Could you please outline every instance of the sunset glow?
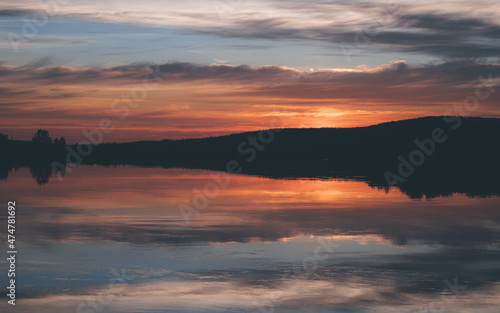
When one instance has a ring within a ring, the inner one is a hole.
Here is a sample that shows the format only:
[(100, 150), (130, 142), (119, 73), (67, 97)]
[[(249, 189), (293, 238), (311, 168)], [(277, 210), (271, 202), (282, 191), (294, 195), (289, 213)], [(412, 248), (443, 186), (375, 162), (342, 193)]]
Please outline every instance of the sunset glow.
[[(83, 138), (82, 131), (97, 128), (102, 117), (114, 120), (115, 131), (104, 138), (104, 142), (202, 137), (269, 128), (272, 117), (281, 114), (283, 127), (296, 128), (321, 127), (354, 127), (431, 115), (457, 114), (455, 105), (459, 105), (478, 88), (492, 88), (499, 83), (498, 40), (500, 5), (485, 1), (471, 13), (468, 2), (460, 1), (460, 5), (437, 4), (430, 1), (400, 1), (393, 3), (374, 1), (363, 4), (356, 2), (297, 1), (293, 2), (228, 0), (194, 1), (184, 4), (173, 1), (121, 1), (111, 5), (95, 1), (76, 3), (54, 0), (45, 6), (36, 1), (4, 2), (0, 11), (0, 103), (4, 120), (0, 126), (0, 131), (18, 139), (27, 140), (39, 127), (75, 142)], [(499, 117), (499, 92), (482, 101), (472, 115)], [(154, 72), (154, 76), (145, 83), (144, 78)], [(119, 108), (127, 105), (127, 115)]]

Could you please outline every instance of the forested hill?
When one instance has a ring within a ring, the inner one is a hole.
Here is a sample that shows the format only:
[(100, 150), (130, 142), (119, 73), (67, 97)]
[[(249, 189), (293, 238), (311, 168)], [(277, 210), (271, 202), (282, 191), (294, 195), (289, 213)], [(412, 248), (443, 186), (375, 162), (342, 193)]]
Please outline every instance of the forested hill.
[[(499, 118), (428, 117), (386, 123), (365, 127), (349, 128), (281, 129), (268, 130), (197, 139), (150, 141), (123, 143), (109, 143), (91, 147), (92, 152), (82, 154), (77, 151), (87, 151), (88, 147), (67, 146), (63, 154), (58, 150), (56, 159), (61, 163), (76, 163), (108, 165), (128, 165), (199, 168), (260, 175), (277, 178), (295, 178), (299, 177), (322, 178), (336, 177), (362, 179), (379, 186), (396, 184), (408, 189), (415, 183), (420, 191), (426, 188), (445, 188), (447, 194), (468, 189), (473, 196), (476, 190), (487, 190), (486, 194), (495, 193), (500, 190), (497, 177), (500, 173), (500, 119)], [(29, 145), (17, 145), (19, 149), (13, 149), (17, 162), (29, 163), (43, 155), (45, 159), (51, 154), (45, 150), (38, 153)]]

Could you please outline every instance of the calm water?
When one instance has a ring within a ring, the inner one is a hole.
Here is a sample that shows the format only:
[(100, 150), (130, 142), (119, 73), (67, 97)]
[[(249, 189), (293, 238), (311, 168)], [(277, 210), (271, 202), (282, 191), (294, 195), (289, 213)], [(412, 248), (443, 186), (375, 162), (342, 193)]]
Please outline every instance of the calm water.
[[(79, 166), (60, 183), (54, 176), (47, 185), (38, 186), (27, 169), (20, 169), (0, 184), (2, 201), (17, 200), (18, 279), (16, 312), (361, 312), (498, 312), (500, 307), (500, 198), (477, 199), (458, 195), (448, 198), (414, 201), (395, 189), (388, 192), (375, 189), (360, 181), (277, 180), (241, 175), (212, 174), (207, 171), (124, 167), (112, 168)], [(202, 198), (196, 190), (203, 191), (206, 186), (212, 198)], [(193, 198), (198, 205), (197, 213), (186, 208), (193, 207)], [(4, 296), (0, 310), (9, 310)], [(7, 286), (6, 275), (1, 274), (3, 286)], [(183, 213), (178, 207), (185, 204)]]

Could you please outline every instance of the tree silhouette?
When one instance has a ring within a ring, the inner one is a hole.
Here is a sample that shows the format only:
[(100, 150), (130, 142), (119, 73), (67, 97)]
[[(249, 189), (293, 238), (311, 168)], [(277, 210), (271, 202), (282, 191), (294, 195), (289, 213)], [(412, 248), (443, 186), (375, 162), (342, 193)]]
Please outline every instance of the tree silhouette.
[(66, 146), (66, 141), (64, 137), (63, 136), (59, 138), (55, 138), (53, 142), (54, 147), (58, 150), (64, 150), (64, 149)]
[(7, 145), (8, 143), (8, 136), (2, 133), (0, 133), (0, 146), (3, 147)]
[(39, 185), (47, 184), (49, 181), (49, 179), (52, 175), (52, 165), (49, 163), (38, 163), (36, 162), (31, 164), (28, 166), (33, 177)]
[(39, 145), (48, 145), (52, 144), (52, 139), (50, 136), (48, 131), (47, 130), (39, 129), (32, 138), (32, 144)]
[(8, 176), (11, 169), (10, 162), (11, 156), (10, 143), (8, 140), (8, 136), (2, 133), (0, 133), (0, 180), (5, 180)]

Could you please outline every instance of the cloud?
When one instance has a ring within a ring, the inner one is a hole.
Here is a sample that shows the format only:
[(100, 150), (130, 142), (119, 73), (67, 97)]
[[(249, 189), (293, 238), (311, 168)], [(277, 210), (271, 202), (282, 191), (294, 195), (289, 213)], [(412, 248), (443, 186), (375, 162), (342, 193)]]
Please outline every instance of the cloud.
[(201, 29), (197, 32), (228, 38), (239, 38), (259, 40), (314, 42), (318, 44), (328, 43), (337, 48), (340, 44), (357, 49), (380, 53), (395, 52), (415, 53), (450, 59), (496, 57), (500, 54), (500, 45), (497, 40), (500, 36), (500, 26), (491, 22), (473, 18), (456, 16), (449, 14), (406, 14), (402, 11), (389, 17), (379, 17), (368, 23), (360, 21), (357, 25), (348, 25), (336, 23), (313, 27), (296, 26), (291, 23), (286, 23), (280, 19), (250, 20), (238, 21), (234, 23), (233, 27), (214, 27)]
[(0, 17), (12, 17), (27, 16), (31, 16), (36, 13), (36, 11), (24, 9), (6, 9), (4, 10), (0, 10)]
[(34, 68), (45, 67), (53, 63), (54, 57), (52, 56), (45, 56), (47, 57), (40, 58), (33, 61), (24, 66), (32, 69)]
[(0, 77), (22, 79), (27, 83), (32, 82), (43, 84), (90, 84), (95, 83), (120, 84), (127, 83), (132, 84), (141, 83), (145, 76), (158, 76), (162, 81), (171, 82), (197, 81), (201, 80), (227, 83), (250, 82), (273, 83), (281, 85), (288, 83), (299, 83), (303, 84), (318, 83), (340, 83), (344, 84), (353, 83), (377, 83), (381, 80), (392, 85), (430, 81), (434, 83), (464, 83), (476, 81), (479, 75), (486, 76), (490, 74), (496, 77), (500, 75), (500, 64), (492, 63), (476, 63), (468, 61), (455, 61), (438, 64), (432, 63), (424, 65), (412, 66), (404, 61), (399, 61), (372, 68), (362, 67), (354, 69), (350, 68), (341, 68), (307, 71), (303, 71), (283, 66), (270, 65), (258, 66), (219, 64), (199, 64), (184, 62), (173, 62), (160, 64), (148, 63), (136, 63), (113, 67), (40, 67), (37, 61), (35, 66), (18, 66), (0, 65)]
[[(143, 25), (149, 27), (166, 27), (175, 29), (183, 34), (204, 34), (227, 38), (253, 40), (262, 46), (262, 41), (298, 42), (326, 46), (331, 49), (340, 50), (338, 44), (355, 45), (356, 40), (368, 29), (376, 31), (368, 34), (368, 43), (366, 50), (371, 53), (385, 53), (389, 52), (408, 53), (444, 58), (473, 58), (496, 57), (500, 52), (500, 45), (496, 42), (500, 35), (500, 25), (496, 22), (499, 17), (499, 5), (491, 2), (481, 1), (473, 6), (464, 0), (453, 5), (448, 1), (438, 3), (425, 1), (409, 4), (397, 4), (390, 6), (384, 1), (289, 1), (260, 1), (252, 5), (244, 2), (233, 3), (231, 12), (225, 12), (223, 18), (219, 17), (212, 3), (200, 3), (195, 8), (178, 3), (170, 3), (171, 10), (156, 10), (157, 5), (147, 0), (139, 5), (123, 3), (119, 9), (107, 8), (103, 10), (102, 4), (96, 1), (89, 1), (84, 4), (61, 7), (53, 17), (57, 18)], [(30, 7), (35, 7), (34, 3), (10, 4), (8, 9), (0, 11), (0, 16), (16, 16), (34, 14)]]
[[(482, 84), (480, 77), (495, 91), (499, 90), (500, 64), (493, 63), (453, 62), (415, 66), (402, 61), (375, 67), (341, 68), (307, 71), (281, 66), (239, 66), (223, 64), (199, 64), (180, 62), (158, 64), (140, 63), (111, 67), (37, 67), (0, 65), (1, 94), (0, 105), (11, 108), (3, 114), (14, 118), (5, 122), (4, 130), (17, 129), (21, 125), (64, 128), (69, 120), (72, 124), (71, 129), (66, 129), (65, 134), (78, 135), (80, 129), (90, 127), (103, 116), (118, 116), (124, 112), (111, 111), (110, 107), (116, 100), (131, 97), (131, 91), (144, 86), (144, 78), (153, 85), (159, 82), (130, 114), (126, 121), (120, 121), (121, 128), (113, 136), (113, 140), (122, 141), (126, 139), (197, 137), (268, 128), (271, 110), (286, 110), (288, 127), (360, 126), (397, 119), (433, 115), (442, 115), (469, 96)], [(475, 116), (499, 116), (498, 104), (500, 92), (492, 92), (487, 99), (481, 101)], [(40, 119), (39, 114), (46, 112), (49, 107), (57, 111), (46, 119)], [(11, 103), (28, 101), (34, 104), (16, 106)], [(69, 107), (77, 110), (75, 114), (63, 110)]]
[(410, 14), (401, 16), (401, 21), (400, 26), (411, 27), (442, 31), (458, 31), (481, 30), (489, 29), (492, 27), (498, 28), (498, 26), (494, 26), (486, 21), (474, 18), (460, 17), (449, 14)]
[[(460, 101), (480, 83), (480, 79), (491, 80), (490, 84), (494, 86), (499, 83), (495, 79), (500, 76), (500, 64), (490, 63), (476, 63), (468, 61), (457, 61), (438, 64), (433, 63), (419, 66), (412, 66), (403, 61), (400, 61), (372, 68), (340, 69), (332, 69), (312, 71), (304, 71), (282, 66), (260, 66), (254, 67), (243, 65), (238, 66), (225, 64), (207, 64), (203, 65), (183, 62), (174, 62), (161, 64), (137, 63), (114, 67), (33, 67), (0, 65), (0, 77), (12, 81), (21, 81), (32, 89), (48, 85), (67, 86), (76, 85), (141, 86), (146, 81), (155, 85), (158, 81), (164, 86), (175, 84), (197, 84), (203, 86), (212, 85), (229, 86), (220, 88), (221, 96), (276, 97), (291, 99), (367, 99), (390, 103), (396, 101), (403, 103), (419, 101), (422, 105), (429, 102), (438, 103), (442, 101)], [(60, 95), (76, 96), (81, 93), (72, 93), (59, 92)], [(490, 101), (499, 97), (494, 94)], [(12, 96), (18, 91), (10, 90)]]
[(24, 96), (33, 94), (36, 91), (32, 90), (14, 90), (10, 88), (8, 88), (0, 87), (0, 97), (7, 97)]

